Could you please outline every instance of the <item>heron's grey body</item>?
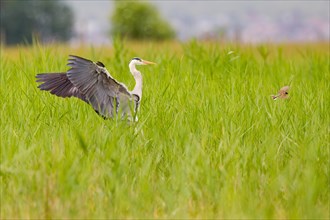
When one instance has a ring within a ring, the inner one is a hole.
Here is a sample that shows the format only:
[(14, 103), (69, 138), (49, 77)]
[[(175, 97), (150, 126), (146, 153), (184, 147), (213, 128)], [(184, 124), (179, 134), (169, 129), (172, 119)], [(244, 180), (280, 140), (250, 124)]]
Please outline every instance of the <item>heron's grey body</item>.
[(130, 92), (125, 85), (115, 80), (110, 74), (101, 62), (95, 62), (81, 57), (70, 55), (69, 57), (68, 64), (71, 68), (65, 73), (45, 73), (37, 75), (37, 82), (43, 83), (38, 86), (41, 90), (46, 90), (60, 97), (76, 97), (84, 101), (92, 106), (96, 112), (105, 118), (113, 117), (119, 113), (123, 116), (134, 117), (138, 109), (142, 96), (142, 75), (135, 67), (136, 64), (143, 65), (138, 62), (145, 62), (139, 58), (135, 58), (130, 62), (129, 67), (132, 74), (136, 81), (134, 89)]

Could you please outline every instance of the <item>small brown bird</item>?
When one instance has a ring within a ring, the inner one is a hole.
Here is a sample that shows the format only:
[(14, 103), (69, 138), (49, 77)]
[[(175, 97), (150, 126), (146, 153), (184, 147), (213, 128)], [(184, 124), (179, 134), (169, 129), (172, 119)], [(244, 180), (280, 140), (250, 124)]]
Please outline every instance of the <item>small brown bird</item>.
[(290, 88), (289, 86), (285, 86), (283, 87), (279, 90), (279, 91), (277, 95), (271, 95), (272, 99), (275, 100), (279, 98), (284, 99), (286, 99), (290, 96), (288, 96), (288, 92)]

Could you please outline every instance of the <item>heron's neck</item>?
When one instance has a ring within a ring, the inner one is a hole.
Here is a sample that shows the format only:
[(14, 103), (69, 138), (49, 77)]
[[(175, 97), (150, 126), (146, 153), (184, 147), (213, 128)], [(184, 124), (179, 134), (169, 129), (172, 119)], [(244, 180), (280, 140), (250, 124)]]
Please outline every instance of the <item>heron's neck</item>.
[(135, 86), (132, 92), (133, 94), (137, 94), (141, 99), (142, 95), (142, 74), (136, 69), (135, 64), (130, 63), (132, 64), (129, 65), (130, 71), (132, 74), (136, 82)]

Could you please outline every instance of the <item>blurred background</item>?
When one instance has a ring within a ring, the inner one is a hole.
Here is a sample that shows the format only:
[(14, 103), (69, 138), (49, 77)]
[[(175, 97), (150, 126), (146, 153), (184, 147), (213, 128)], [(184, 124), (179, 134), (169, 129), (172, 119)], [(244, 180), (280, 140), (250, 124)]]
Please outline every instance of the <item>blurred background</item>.
[(91, 44), (96, 45), (111, 44), (114, 35), (134, 40), (167, 40), (176, 39), (182, 41), (186, 41), (193, 38), (201, 40), (248, 43), (281, 42), (306, 42), (329, 41), (330, 35), (330, 19), (329, 15), (330, 1), (326, 0), (300, 1), (174, 1), (118, 1), (56, 0), (48, 1), (34, 0), (1, 0), (1, 43), (6, 45), (29, 44), (35, 39), (43, 43), (67, 42), (72, 45)]

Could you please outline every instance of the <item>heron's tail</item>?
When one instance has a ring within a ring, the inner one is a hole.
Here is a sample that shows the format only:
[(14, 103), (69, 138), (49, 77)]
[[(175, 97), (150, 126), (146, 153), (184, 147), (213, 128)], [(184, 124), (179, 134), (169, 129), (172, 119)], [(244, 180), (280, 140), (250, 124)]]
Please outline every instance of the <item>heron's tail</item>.
[(73, 96), (81, 99), (85, 101), (86, 101), (85, 95), (82, 94), (71, 82), (68, 78), (66, 74), (67, 73), (40, 73), (42, 74), (37, 74), (36, 78), (37, 78), (36, 82), (43, 83), (38, 86), (39, 90), (44, 90), (48, 91), (52, 94), (64, 98)]

